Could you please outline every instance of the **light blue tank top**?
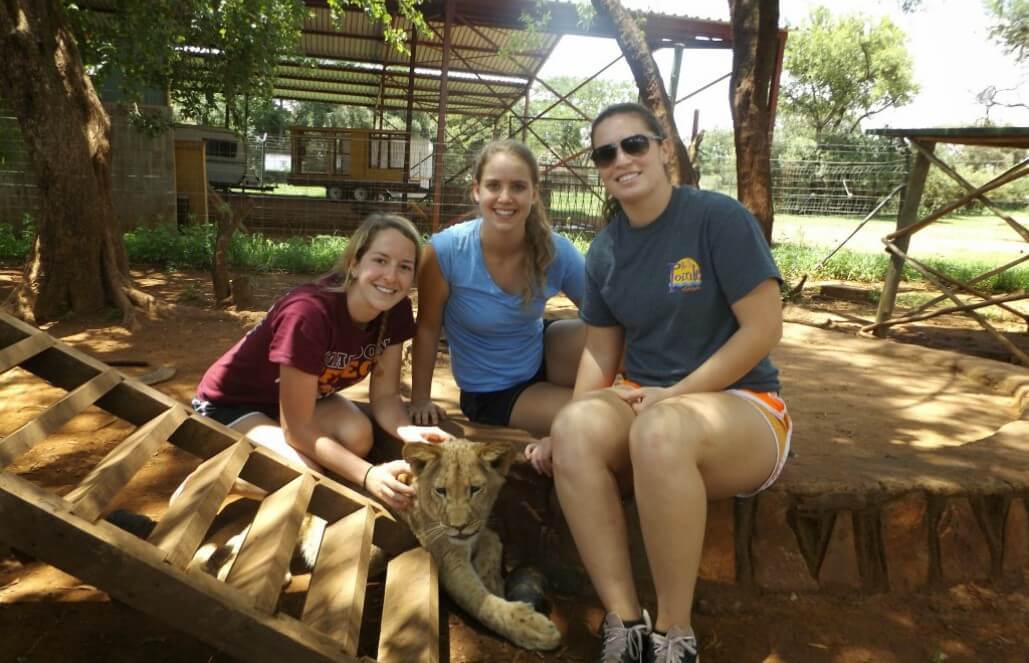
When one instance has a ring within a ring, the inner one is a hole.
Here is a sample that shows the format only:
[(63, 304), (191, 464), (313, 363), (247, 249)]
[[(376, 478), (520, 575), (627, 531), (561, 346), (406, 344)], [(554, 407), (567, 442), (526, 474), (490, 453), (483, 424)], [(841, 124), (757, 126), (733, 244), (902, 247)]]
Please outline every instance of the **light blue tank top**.
[(486, 268), (480, 241), (481, 219), (477, 218), (448, 228), (433, 236), (431, 240), (442, 272), (449, 285), (449, 297), (445, 305), (443, 323), (450, 350), (452, 374), (463, 391), (486, 392), (503, 390), (529, 379), (538, 371), (543, 359), (543, 313), (546, 300), (562, 291), (578, 305), (583, 296), (585, 273), (584, 258), (569, 240), (553, 232), (555, 258), (548, 270), (543, 293), (537, 295), (527, 306), (523, 306), (521, 296), (507, 293), (496, 284)]

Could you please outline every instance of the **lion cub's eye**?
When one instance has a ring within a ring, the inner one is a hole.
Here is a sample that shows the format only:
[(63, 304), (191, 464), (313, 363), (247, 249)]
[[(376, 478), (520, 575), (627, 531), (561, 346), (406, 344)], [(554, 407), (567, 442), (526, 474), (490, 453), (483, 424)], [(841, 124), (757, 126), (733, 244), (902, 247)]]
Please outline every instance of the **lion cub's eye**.
[(474, 496), (482, 490), (482, 486), (474, 485), (470, 485), (469, 487), (469, 491), (470, 495)]
[(445, 487), (435, 487), (434, 492), (438, 495), (442, 497), (445, 497), (447, 492)]

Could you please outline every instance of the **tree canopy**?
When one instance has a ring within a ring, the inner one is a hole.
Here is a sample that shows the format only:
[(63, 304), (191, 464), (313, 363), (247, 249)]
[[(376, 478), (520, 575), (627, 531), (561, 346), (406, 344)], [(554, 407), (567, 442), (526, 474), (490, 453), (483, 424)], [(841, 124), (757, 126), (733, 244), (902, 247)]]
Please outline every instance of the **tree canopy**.
[(1029, 61), (1029, 0), (987, 0), (985, 4), (994, 21), (991, 27), (991, 34), (998, 42), (1002, 44), (1007, 52), (1015, 55), (1018, 62), (1024, 62)]
[(914, 81), (912, 60), (905, 46), (906, 34), (887, 17), (875, 22), (865, 15), (857, 14), (835, 17), (823, 6), (812, 10), (804, 24), (792, 33), (787, 43), (784, 66), (789, 78), (782, 89), (780, 108), (785, 115), (801, 117), (817, 137), (827, 133), (846, 133), (857, 129), (861, 121), (889, 108), (909, 103), (919, 88)]

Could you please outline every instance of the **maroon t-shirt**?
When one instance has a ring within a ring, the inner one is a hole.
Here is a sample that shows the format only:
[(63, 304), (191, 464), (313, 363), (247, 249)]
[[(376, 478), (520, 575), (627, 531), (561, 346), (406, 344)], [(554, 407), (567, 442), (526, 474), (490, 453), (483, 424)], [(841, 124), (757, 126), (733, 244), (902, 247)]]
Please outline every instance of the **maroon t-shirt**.
[[(383, 315), (378, 316), (362, 328), (353, 322), (347, 309), (345, 293), (327, 291), (316, 282), (297, 287), (275, 302), (262, 322), (215, 362), (205, 373), (197, 390), (198, 399), (224, 405), (249, 404), (270, 406), (270, 411), (277, 413), (279, 400), (279, 368), (283, 363), (318, 377), (318, 399), (359, 382), (369, 373), (376, 353), (376, 344)], [(413, 337), (415, 329), (410, 298), (405, 298), (390, 310), (381, 350), (392, 344), (400, 344)]]

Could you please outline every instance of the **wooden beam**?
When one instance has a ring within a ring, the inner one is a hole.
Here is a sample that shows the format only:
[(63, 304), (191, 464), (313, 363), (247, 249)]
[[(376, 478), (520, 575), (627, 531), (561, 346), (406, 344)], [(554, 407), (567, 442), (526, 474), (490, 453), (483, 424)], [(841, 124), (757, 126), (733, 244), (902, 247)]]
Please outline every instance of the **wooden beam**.
[(32, 420), (28, 422), (0, 442), (0, 468), (5, 467), (19, 456), (35, 446), (74, 417), (82, 412), (122, 380), (121, 374), (113, 368), (100, 374), (70, 392)]
[(13, 344), (0, 351), (0, 374), (20, 364), (24, 361), (53, 346), (54, 342), (53, 338), (46, 333), (38, 332)]
[(96, 520), (114, 497), (131, 479), (156, 451), (159, 445), (167, 440), (170, 435), (189, 415), (182, 406), (177, 406), (140, 427), (108, 454), (64, 499), (74, 505), (72, 510), (81, 517), (90, 521)]
[(246, 438), (204, 462), (187, 479), (180, 493), (155, 527), (148, 540), (165, 553), (165, 561), (174, 567), (183, 568), (191, 560), (253, 448)]
[[(909, 174), (897, 218), (896, 227), (898, 232), (914, 226), (917, 221), (920, 202), (931, 163), (925, 155), (934, 151), (935, 144), (928, 144), (926, 152), (917, 152)], [(877, 309), (875, 323), (880, 323), (890, 318), (893, 312), (904, 265), (903, 255), (892, 254), (885, 278)], [(908, 250), (909, 236), (905, 235), (895, 241), (903, 253)], [(887, 327), (876, 328), (875, 335), (884, 337), (888, 334)]]
[(153, 546), (104, 521), (91, 524), (74, 515), (64, 500), (11, 473), (0, 473), (0, 540), (17, 543), (19, 549), (100, 588), (119, 601), (195, 637), (242, 661), (288, 661), (292, 663), (359, 663), (355, 657), (344, 654), (335, 641), (285, 615), (268, 616), (241, 602), (239, 593), (207, 574), (188, 574), (166, 564)]
[(381, 663), (438, 663), (439, 649), (439, 633), (438, 572), (434, 561), (429, 553), (422, 548), (415, 548), (393, 559), (388, 565), (377, 661)]
[(339, 641), (344, 651), (350, 654), (356, 654), (361, 627), (372, 541), (374, 511), (366, 507), (326, 528), (316, 565), (313, 571), (302, 617), (303, 622)]
[(251, 596), (256, 609), (269, 613), (275, 609), (298, 537), (316, 481), (312, 474), (304, 473), (263, 500), (250, 530), (226, 581), (230, 585)]

